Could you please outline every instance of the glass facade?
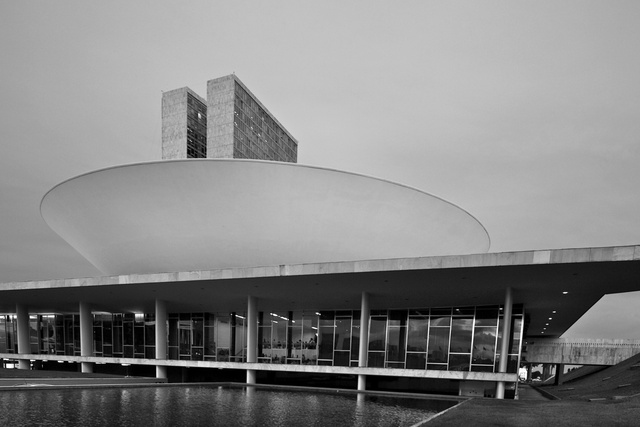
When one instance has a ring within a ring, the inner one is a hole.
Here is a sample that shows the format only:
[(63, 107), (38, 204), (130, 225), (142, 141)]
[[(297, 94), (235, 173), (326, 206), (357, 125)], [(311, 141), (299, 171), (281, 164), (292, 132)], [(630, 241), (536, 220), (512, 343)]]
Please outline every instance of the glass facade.
[(297, 144), (283, 128), (260, 105), (241, 85), (236, 82), (235, 87), (234, 124), (234, 147), (233, 158), (257, 159), (297, 163)]
[[(491, 372), (498, 372), (501, 342), (502, 308), (498, 306), (482, 306), (391, 310), (371, 310), (369, 318), (369, 337), (366, 366), (378, 368)], [(258, 363), (295, 364), (358, 367), (360, 341), (360, 311), (310, 311), (258, 312)], [(169, 313), (167, 324), (167, 359), (230, 362), (245, 362), (247, 352), (246, 313), (227, 313)], [(135, 313), (93, 313), (93, 351), (95, 356), (155, 359), (155, 315)], [(80, 356), (79, 314), (47, 314), (30, 316), (30, 341), (32, 353)], [(523, 307), (517, 304), (513, 310), (508, 356), (508, 372), (516, 374), (519, 364), (523, 327)], [(0, 353), (17, 353), (15, 315), (2, 315), (0, 319)]]
[(190, 93), (187, 92), (187, 158), (207, 158), (207, 109), (206, 105)]

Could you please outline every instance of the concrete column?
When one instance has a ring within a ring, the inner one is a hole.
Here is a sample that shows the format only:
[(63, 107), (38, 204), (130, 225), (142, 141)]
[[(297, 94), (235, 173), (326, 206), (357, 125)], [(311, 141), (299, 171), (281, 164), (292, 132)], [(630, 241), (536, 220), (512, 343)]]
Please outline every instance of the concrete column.
[[(16, 307), (17, 331), (18, 354), (31, 354), (30, 343), (30, 335), (29, 314), (25, 305), (21, 304), (17, 304)], [(30, 370), (30, 360), (19, 360), (19, 369)]]
[[(257, 301), (254, 296), (248, 296), (247, 305), (247, 363), (257, 363), (258, 341), (258, 320)], [(246, 372), (246, 384), (256, 384), (256, 380), (257, 374), (255, 370), (249, 369)]]
[[(79, 305), (80, 331), (80, 344), (81, 356), (86, 356), (88, 357), (93, 356), (93, 319), (90, 306), (85, 302), (80, 302)], [(81, 372), (86, 373), (93, 373), (93, 363), (89, 362), (81, 362)]]
[(556, 364), (556, 370), (554, 384), (558, 386), (562, 385), (563, 381), (564, 369), (564, 364)]
[[(361, 299), (360, 335), (359, 352), (359, 360), (358, 367), (367, 367), (368, 353), (369, 331), (370, 304), (369, 294), (363, 291)], [(366, 375), (359, 373), (358, 378), (357, 390), (362, 391), (366, 390)]]
[(551, 364), (543, 364), (542, 379), (543, 382), (549, 379), (552, 375), (552, 369), (553, 365)]
[[(155, 304), (155, 356), (156, 360), (167, 360), (167, 311), (165, 301), (156, 299)], [(160, 366), (156, 365), (156, 377), (166, 379), (167, 377), (167, 366)]]
[[(511, 336), (512, 306), (513, 305), (512, 290), (508, 286), (505, 292), (505, 301), (503, 309), (502, 339), (500, 351), (500, 357), (498, 371), (499, 373), (503, 373), (507, 372), (509, 343)], [(496, 387), (496, 399), (504, 399), (505, 383), (504, 381), (498, 381)]]

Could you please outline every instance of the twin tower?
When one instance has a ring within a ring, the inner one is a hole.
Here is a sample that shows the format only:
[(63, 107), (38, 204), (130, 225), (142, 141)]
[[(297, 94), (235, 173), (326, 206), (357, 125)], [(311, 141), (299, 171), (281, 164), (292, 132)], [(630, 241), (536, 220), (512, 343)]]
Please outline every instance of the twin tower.
[(267, 160), (296, 163), (298, 142), (236, 76), (234, 74), (207, 81), (207, 96), (206, 100), (187, 87), (164, 92), (162, 98), (162, 159), (207, 158), (234, 158)]

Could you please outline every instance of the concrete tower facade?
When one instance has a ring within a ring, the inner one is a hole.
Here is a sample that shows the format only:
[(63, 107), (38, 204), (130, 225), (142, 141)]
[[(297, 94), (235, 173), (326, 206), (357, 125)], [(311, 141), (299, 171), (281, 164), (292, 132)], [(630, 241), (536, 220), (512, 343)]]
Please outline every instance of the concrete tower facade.
[(235, 75), (229, 75), (208, 81), (206, 101), (187, 87), (163, 93), (162, 106), (162, 159), (205, 158), (236, 158), (278, 161), (296, 163), (298, 142)]
[(163, 93), (162, 100), (162, 159), (207, 158), (207, 145), (206, 141), (207, 135), (207, 110), (206, 101), (190, 89), (186, 87)]

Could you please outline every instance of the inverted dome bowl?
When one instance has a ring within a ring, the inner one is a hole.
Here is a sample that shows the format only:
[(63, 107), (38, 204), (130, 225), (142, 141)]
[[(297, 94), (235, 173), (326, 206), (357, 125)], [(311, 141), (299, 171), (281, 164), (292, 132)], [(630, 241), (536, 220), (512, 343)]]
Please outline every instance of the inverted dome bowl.
[(41, 214), (48, 225), (101, 271), (108, 275), (203, 270), (223, 268), (462, 254), (486, 252), (489, 248), (489, 237), (483, 226), (467, 212), (437, 197), (400, 184), (352, 173), (288, 163), (227, 159), (190, 159), (123, 165), (91, 172), (68, 180), (54, 187), (42, 198)]

